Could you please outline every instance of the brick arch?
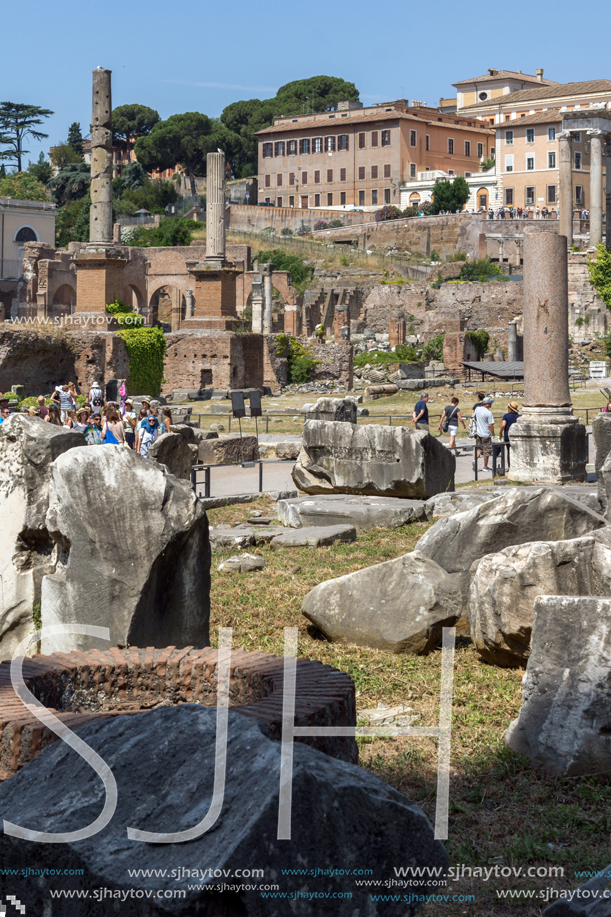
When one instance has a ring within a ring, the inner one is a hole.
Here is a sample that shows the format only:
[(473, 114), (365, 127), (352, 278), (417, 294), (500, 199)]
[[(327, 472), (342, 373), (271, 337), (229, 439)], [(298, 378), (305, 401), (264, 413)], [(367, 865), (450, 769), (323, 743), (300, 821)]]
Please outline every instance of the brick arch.
[(152, 308), (152, 300), (154, 295), (163, 287), (173, 287), (181, 290), (184, 295), (188, 289), (194, 289), (194, 281), (190, 276), (186, 277), (171, 274), (169, 275), (155, 277), (149, 284), (147, 291), (148, 301), (148, 308)]
[(76, 290), (70, 283), (63, 283), (56, 287), (53, 295), (51, 305), (52, 316), (57, 317), (71, 314), (74, 310), (76, 302)]
[(124, 299), (127, 303), (131, 298), (131, 293), (134, 292), (136, 299), (136, 311), (140, 313), (142, 312), (146, 304), (146, 294), (135, 282), (125, 280), (124, 285)]

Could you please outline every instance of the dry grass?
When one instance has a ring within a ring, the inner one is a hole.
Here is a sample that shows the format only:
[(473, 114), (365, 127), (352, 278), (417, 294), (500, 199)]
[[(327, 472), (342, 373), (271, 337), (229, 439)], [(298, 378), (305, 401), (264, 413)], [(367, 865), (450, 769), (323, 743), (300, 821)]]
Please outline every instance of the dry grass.
[[(611, 779), (603, 777), (560, 780), (531, 768), (527, 761), (506, 750), (503, 741), (504, 731), (520, 709), (522, 671), (494, 668), (481, 661), (467, 638), (458, 638), (454, 679), (450, 825), (447, 846), (452, 864), (472, 866), (563, 866), (565, 878), (461, 879), (444, 891), (448, 894), (475, 895), (475, 903), (428, 903), (423, 912), (431, 917), (511, 917), (517, 913), (539, 917), (546, 905), (524, 900), (503, 903), (497, 897), (497, 889), (543, 890), (547, 887), (572, 888), (586, 880), (575, 877), (575, 871), (602, 868), (611, 858), (607, 805), (611, 800)], [(256, 550), (266, 558), (266, 570), (254, 574), (216, 573), (216, 566), (230, 551), (213, 553), (212, 626), (233, 626), (235, 646), (283, 654), (283, 627), (299, 628), (299, 653), (348, 672), (355, 681), (358, 708), (406, 702), (418, 717), (416, 725), (437, 725), (441, 651), (426, 657), (395, 656), (365, 648), (332, 644), (312, 636), (300, 611), (303, 596), (318, 582), (410, 552), (429, 524), (416, 523), (397, 530), (375, 530), (359, 534), (357, 543), (319, 549), (272, 551), (268, 545)], [(407, 795), (434, 820), (436, 789), (436, 741), (428, 739), (360, 739), (360, 764)], [(272, 516), (276, 505), (264, 498), (255, 503), (211, 510), (210, 521), (235, 524), (246, 520), (256, 508)]]

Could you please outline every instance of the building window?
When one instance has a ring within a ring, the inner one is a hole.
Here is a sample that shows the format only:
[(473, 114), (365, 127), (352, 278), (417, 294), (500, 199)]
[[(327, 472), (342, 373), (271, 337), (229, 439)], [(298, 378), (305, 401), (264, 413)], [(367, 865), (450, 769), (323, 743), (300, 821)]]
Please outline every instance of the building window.
[(583, 186), (579, 185), (575, 185), (575, 200), (577, 204), (582, 205), (584, 204)]
[(315, 194), (314, 197), (314, 206), (316, 207), (320, 207), (320, 194)]
[(505, 172), (512, 172), (514, 168), (514, 158), (513, 154), (505, 155)]
[(285, 141), (276, 141), (275, 144), (275, 157), (284, 157), (285, 153)]
[(346, 205), (346, 192), (340, 192), (340, 205)]
[(263, 143), (263, 158), (271, 158), (273, 155), (273, 143), (269, 142), (265, 142), (267, 143)]
[(553, 127), (548, 127), (548, 141), (555, 141), (556, 139), (556, 128), (555, 126)]
[(377, 189), (373, 189), (371, 193), (371, 201), (372, 205), (377, 205), (378, 203), (378, 193)]
[(332, 206), (333, 204), (333, 193), (328, 193), (327, 196), (327, 204), (328, 206)]
[(312, 153), (323, 153), (323, 137), (317, 137), (312, 139)]
[[(451, 169), (449, 170), (448, 171), (448, 175), (453, 176), (455, 175), (455, 171)], [(415, 173), (414, 174), (415, 176)]]
[(294, 185), (295, 183), (295, 173), (289, 173), (289, 185)]
[(556, 153), (554, 152), (548, 152), (548, 168), (553, 169), (557, 168), (556, 167)]
[(513, 188), (505, 188), (505, 205), (512, 206), (514, 202)]
[(483, 158), (483, 143), (478, 142), (477, 147), (477, 156), (479, 159)]
[(302, 185), (306, 185), (308, 182), (308, 175), (307, 171), (302, 171), (301, 175), (301, 179)]
[(465, 141), (464, 143), (465, 157), (470, 157), (471, 155), (471, 145), (470, 141)]
[(371, 146), (373, 147), (377, 147), (379, 138), (378, 131), (372, 131), (371, 134)]
[(530, 156), (526, 157), (526, 167), (527, 171), (531, 171), (535, 169), (535, 160), (534, 156)]
[(415, 147), (417, 146), (417, 134), (415, 130), (410, 130), (410, 146)]
[(371, 179), (373, 180), (377, 180), (378, 176), (378, 166), (377, 165), (371, 167)]
[(580, 143), (581, 143), (581, 132), (577, 132), (573, 134), (573, 138), (575, 142)]
[(360, 181), (366, 180), (365, 179), (365, 167), (360, 166), (358, 170), (358, 177)]
[(345, 150), (345, 151), (349, 150), (349, 134), (345, 134), (338, 137), (338, 150)]
[(381, 133), (381, 143), (382, 147), (389, 146), (391, 143), (391, 130), (382, 130)]
[(465, 171), (464, 176), (465, 174), (465, 178), (471, 177), (471, 172)]
[(272, 203), (271, 202), (271, 199), (268, 197), (265, 198), (265, 203), (268, 204)]
[(390, 178), (391, 176), (391, 165), (389, 164), (385, 164), (384, 167), (384, 178)]
[(270, 174), (266, 174), (265, 177), (265, 187), (267, 188), (271, 186), (271, 178)]
[(321, 174), (319, 170), (316, 170), (314, 173), (314, 183), (320, 183), (321, 180), (320, 175)]
[(283, 205), (282, 201), (283, 201), (282, 197), (278, 197), (277, 200), (277, 205), (278, 207), (282, 207)]
[(327, 183), (332, 183), (333, 181), (333, 170), (328, 168), (327, 173)]
[(299, 141), (299, 148), (300, 154), (310, 154), (310, 138), (304, 138)]
[(295, 200), (294, 196), (290, 196), (289, 199), (289, 205), (290, 207), (294, 207)]
[(430, 149), (430, 135), (426, 134), (428, 135), (425, 135), (425, 147), (426, 151), (429, 151)]
[(527, 186), (525, 190), (525, 204), (530, 205), (534, 204), (535, 194), (535, 187), (531, 186)]
[(535, 132), (534, 128), (528, 128), (526, 132), (526, 142), (530, 144), (534, 143), (535, 141)]
[(360, 189), (359, 194), (359, 205), (364, 207), (365, 203), (365, 191)]
[(327, 136), (325, 139), (325, 152), (331, 152), (335, 151), (336, 143), (335, 136)]
[(278, 173), (280, 174), (277, 174), (277, 185), (278, 187), (282, 186), (283, 182), (283, 178), (282, 173)]
[(341, 170), (340, 168), (340, 181), (345, 182), (347, 179), (347, 172), (346, 168), (342, 168)]
[(574, 155), (575, 168), (576, 170), (580, 170), (581, 169), (582, 161), (582, 156), (581, 152), (575, 152)]
[(365, 147), (365, 133), (359, 133), (358, 138), (358, 143), (359, 149), (364, 149)]
[(556, 185), (548, 185), (547, 188), (547, 203), (556, 203)]
[(510, 115), (505, 115), (505, 122), (511, 121), (510, 120)]
[(506, 130), (505, 133), (505, 145), (513, 145), (514, 141), (514, 131), (512, 130)]
[(297, 154), (297, 140), (289, 140), (287, 146), (287, 152), (288, 156)]
[(448, 153), (453, 155), (454, 151), (454, 142), (453, 138), (448, 138)]
[(388, 188), (384, 190), (384, 200), (385, 204), (390, 204), (391, 202), (391, 190), (392, 189)]
[(416, 178), (417, 172), (416, 173), (417, 167), (418, 166), (414, 163), (410, 163), (410, 178)]

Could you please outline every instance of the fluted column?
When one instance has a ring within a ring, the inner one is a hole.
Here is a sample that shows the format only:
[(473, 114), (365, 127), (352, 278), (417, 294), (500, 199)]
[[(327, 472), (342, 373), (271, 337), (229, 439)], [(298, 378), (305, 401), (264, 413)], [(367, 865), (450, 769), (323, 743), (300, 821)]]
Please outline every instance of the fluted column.
[(111, 71), (99, 68), (93, 71), (92, 122), (91, 127), (91, 177), (90, 242), (113, 244), (112, 203), (112, 132)]
[(602, 132), (598, 130), (590, 130), (588, 134), (590, 141), (590, 232), (589, 240), (591, 247), (597, 246), (602, 240), (602, 195), (603, 191), (602, 166)]
[(573, 218), (572, 159), (572, 134), (568, 131), (563, 131), (558, 135), (559, 139), (559, 195), (560, 217), (560, 234), (566, 237), (569, 247), (573, 241)]
[(214, 266), (221, 267), (225, 264), (225, 154), (221, 152), (207, 154), (206, 218), (206, 262), (212, 262)]

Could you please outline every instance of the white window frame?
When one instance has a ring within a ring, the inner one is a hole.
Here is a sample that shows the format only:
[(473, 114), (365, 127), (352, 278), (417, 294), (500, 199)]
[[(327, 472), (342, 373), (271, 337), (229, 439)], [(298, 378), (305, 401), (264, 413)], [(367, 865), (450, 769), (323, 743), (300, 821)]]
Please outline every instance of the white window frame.
[(410, 178), (415, 179), (417, 176), (417, 167), (415, 163), (410, 163)]
[(573, 135), (573, 140), (577, 143), (581, 143), (582, 141), (581, 132), (575, 132)]
[[(535, 129), (533, 128), (527, 128), (526, 131), (526, 143), (529, 144), (534, 144), (535, 142)], [(531, 136), (533, 137), (529, 138), (529, 134), (533, 135)]]
[(477, 157), (478, 159), (482, 159), (484, 155), (484, 146), (482, 142), (478, 142), (477, 145)]
[(511, 129), (509, 130), (505, 130), (505, 146), (514, 145), (514, 131), (515, 130)]
[(574, 151), (574, 169), (580, 171), (582, 168), (582, 155), (581, 151)]
[(505, 167), (504, 172), (514, 172), (514, 154), (505, 154)]
[(549, 142), (556, 142), (556, 128), (557, 127), (553, 126), (552, 127), (548, 127), (547, 134), (548, 143)]
[[(526, 171), (535, 171), (535, 158), (534, 154), (526, 157)], [(529, 162), (532, 162), (532, 166), (529, 166)]]
[(548, 169), (556, 169), (556, 151), (548, 151)]

